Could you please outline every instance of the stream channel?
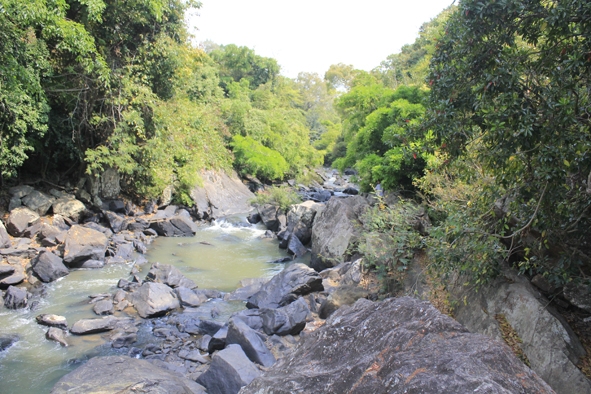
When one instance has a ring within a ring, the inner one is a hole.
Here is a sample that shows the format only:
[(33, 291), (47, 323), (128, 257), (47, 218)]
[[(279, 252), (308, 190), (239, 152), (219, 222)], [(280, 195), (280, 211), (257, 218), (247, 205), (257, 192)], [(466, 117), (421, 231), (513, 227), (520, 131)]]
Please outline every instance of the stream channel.
[[(42, 313), (66, 316), (69, 326), (78, 320), (85, 318), (97, 318), (89, 301), (89, 295), (116, 291), (116, 284), (120, 278), (130, 279), (130, 273), (133, 263), (108, 265), (101, 269), (87, 269), (73, 270), (69, 275), (46, 285), (42, 297), (33, 297), (40, 302), (35, 309), (10, 310), (0, 307), (0, 335), (18, 334), (19, 341), (0, 354), (0, 394), (26, 394), (49, 393), (54, 384), (63, 376), (91, 357), (100, 355), (127, 354), (129, 348), (114, 349), (98, 334), (82, 336), (68, 335), (69, 347), (63, 347), (57, 343), (44, 338), (48, 327), (36, 324), (35, 317)], [(241, 278), (270, 277), (282, 270), (285, 264), (269, 263), (287, 255), (285, 251), (278, 248), (278, 240), (261, 238), (267, 229), (262, 225), (248, 225), (245, 217), (234, 217), (207, 225), (202, 225), (199, 232), (192, 238), (171, 238), (159, 237), (150, 245), (146, 257), (150, 263), (144, 264), (139, 277), (144, 278), (153, 262), (173, 264), (202, 289), (215, 289), (226, 292), (236, 289)], [(246, 307), (243, 302), (224, 302), (218, 299), (204, 304), (201, 308), (215, 307), (220, 313), (218, 320), (225, 320), (234, 312)], [(152, 325), (149, 319), (139, 326), (138, 339), (134, 346), (142, 348), (154, 338), (151, 334)], [(121, 312), (116, 312), (114, 316), (126, 316)]]

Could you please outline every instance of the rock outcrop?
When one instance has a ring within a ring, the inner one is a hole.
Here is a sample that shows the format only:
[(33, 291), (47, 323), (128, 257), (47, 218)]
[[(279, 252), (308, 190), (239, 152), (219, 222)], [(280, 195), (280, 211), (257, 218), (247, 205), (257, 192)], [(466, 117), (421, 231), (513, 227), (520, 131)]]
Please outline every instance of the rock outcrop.
[(240, 391), (241, 394), (286, 393), (444, 393), (553, 393), (546, 383), (514, 356), (511, 350), (504, 344), (479, 334), (472, 334), (454, 320), (442, 314), (429, 304), (409, 297), (393, 299), (388, 299), (378, 303), (363, 299), (358, 301), (351, 307), (342, 308), (331, 316), (324, 325), (306, 337), (293, 353), (279, 361), (262, 375)]
[(357, 239), (362, 217), (368, 207), (366, 199), (361, 196), (355, 196), (347, 198), (333, 198), (328, 202), (326, 206), (315, 218), (312, 230), (312, 254), (310, 266), (318, 271), (332, 267), (345, 260), (345, 255), (349, 246)]
[(195, 187), (191, 192), (191, 196), (197, 208), (197, 213), (200, 219), (212, 219), (239, 213), (244, 213), (249, 212), (252, 208), (249, 202), (255, 195), (245, 186), (234, 171), (230, 176), (225, 173), (211, 170), (207, 170), (200, 174), (203, 181), (202, 186)]

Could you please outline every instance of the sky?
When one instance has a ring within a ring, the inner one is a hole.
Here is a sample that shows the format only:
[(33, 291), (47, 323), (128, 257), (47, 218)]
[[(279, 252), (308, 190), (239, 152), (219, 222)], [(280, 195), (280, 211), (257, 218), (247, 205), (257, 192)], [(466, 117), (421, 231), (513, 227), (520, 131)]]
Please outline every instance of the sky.
[(293, 1), (272, 0), (201, 0), (203, 6), (187, 20), (197, 43), (208, 40), (221, 45), (234, 44), (254, 49), (258, 55), (275, 58), (281, 67), (281, 74), (294, 79), (299, 72), (316, 72), (322, 77), (332, 63), (352, 64), (355, 68), (369, 71), (377, 66), (391, 54), (398, 53), (403, 45), (414, 42), (422, 24), (432, 19), (453, 3), (453, 0), (304, 0)]

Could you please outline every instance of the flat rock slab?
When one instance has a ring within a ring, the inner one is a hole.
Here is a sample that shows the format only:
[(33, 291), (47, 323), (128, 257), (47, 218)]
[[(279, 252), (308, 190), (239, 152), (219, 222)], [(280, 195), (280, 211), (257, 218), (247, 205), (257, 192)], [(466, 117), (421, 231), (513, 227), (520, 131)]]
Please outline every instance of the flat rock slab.
[(112, 316), (106, 316), (102, 318), (90, 319), (82, 319), (74, 323), (69, 331), (73, 334), (80, 335), (85, 335), (98, 333), (113, 330), (116, 326), (118, 319)]
[(176, 374), (158, 367), (148, 361), (122, 356), (109, 356), (105, 357), (94, 357), (85, 364), (61, 378), (52, 389), (51, 394), (89, 394), (122, 393), (177, 394), (205, 394), (203, 387), (192, 381)]
[(281, 360), (242, 390), (241, 394), (286, 393), (437, 393), (553, 393), (552, 389), (539, 377), (519, 360), (506, 345), (479, 334), (472, 334), (451, 318), (442, 314), (429, 304), (409, 297), (403, 297), (374, 302), (364, 299), (357, 301), (353, 306), (341, 308), (328, 319), (325, 324), (312, 333), (287, 357)]
[(60, 328), (63, 329), (67, 329), (68, 325), (67, 321), (65, 317), (53, 314), (41, 314), (36, 317), (36, 323), (47, 326)]
[(66, 339), (66, 332), (63, 330), (59, 328), (55, 327), (50, 327), (46, 333), (46, 339), (55, 341), (59, 343), (61, 345), (65, 347), (68, 347), (69, 345)]
[(307, 294), (316, 291), (323, 291), (322, 279), (317, 272), (303, 264), (297, 263), (288, 266), (282, 271), (262, 286), (260, 291), (248, 298), (247, 305), (248, 308), (277, 308), (288, 304), (297, 299), (298, 296)]

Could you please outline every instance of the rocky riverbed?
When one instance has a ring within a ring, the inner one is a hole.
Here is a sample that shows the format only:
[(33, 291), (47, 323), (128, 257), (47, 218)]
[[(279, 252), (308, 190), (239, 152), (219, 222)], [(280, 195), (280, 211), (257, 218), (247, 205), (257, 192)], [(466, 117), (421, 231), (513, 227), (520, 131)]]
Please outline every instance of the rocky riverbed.
[[(377, 302), (379, 289), (363, 272), (362, 259), (349, 253), (351, 245), (360, 240), (359, 226), (366, 208), (376, 201), (358, 194), (357, 189), (334, 171), (323, 171), (323, 185), (307, 186), (292, 184), (307, 201), (292, 207), (286, 212), (272, 205), (260, 205), (245, 223), (238, 220), (234, 225), (247, 227), (260, 221), (268, 230), (259, 236), (278, 240), (278, 246), (286, 250), (289, 255), (275, 260), (286, 267), (271, 278), (244, 279), (238, 289), (228, 292), (200, 287), (198, 276), (191, 278), (172, 264), (149, 262), (144, 256), (150, 243), (158, 236), (190, 236), (199, 231), (199, 220), (215, 218), (244, 206), (246, 190), (227, 198), (212, 196), (216, 186), (206, 186), (192, 193), (196, 203), (193, 208), (151, 203), (141, 209), (126, 201), (115, 199), (86, 202), (54, 190), (44, 194), (26, 186), (11, 189), (11, 209), (0, 229), (0, 252), (4, 261), (0, 266), (0, 285), (4, 287), (3, 302), (6, 309), (31, 310), (43, 295), (44, 285), (81, 270), (128, 266), (130, 271), (115, 281), (116, 289), (87, 296), (95, 317), (68, 322), (61, 316), (44, 313), (36, 316), (37, 323), (47, 327), (46, 338), (59, 346), (78, 345), (72, 338), (100, 338), (100, 345), (116, 351), (94, 357), (55, 383), (52, 393), (130, 392), (209, 393), (410, 392), (553, 392), (547, 382), (564, 390), (560, 379), (541, 380), (536, 373), (519, 361), (504, 343), (473, 333), (425, 302), (409, 298), (394, 298)], [(2, 332), (0, 345), (5, 353), (18, 342), (18, 334)], [(586, 380), (571, 374), (571, 387), (585, 388)], [(212, 174), (211, 183), (220, 186), (226, 179)], [(256, 180), (250, 180), (250, 188), (257, 188)], [(147, 267), (145, 276), (140, 272), (142, 264)], [(229, 200), (234, 206), (224, 207)]]

